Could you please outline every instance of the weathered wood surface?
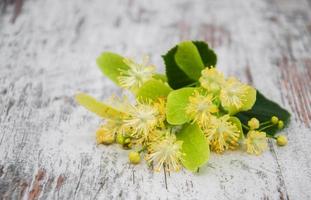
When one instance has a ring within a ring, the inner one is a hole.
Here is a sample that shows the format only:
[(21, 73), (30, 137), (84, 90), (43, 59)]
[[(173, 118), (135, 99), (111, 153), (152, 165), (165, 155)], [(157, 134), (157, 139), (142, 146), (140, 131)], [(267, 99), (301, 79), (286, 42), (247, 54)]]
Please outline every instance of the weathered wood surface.
[[(311, 2), (300, 0), (239, 0), (235, 1), (227, 0), (212, 1), (200, 0), (143, 1), (133, 0), (124, 1), (82, 0), (29, 0), (24, 3), (22, 12), (12, 25), (13, 5), (1, 10), (0, 21), (0, 199), (214, 199), (295, 199), (304, 200), (311, 199), (311, 56)], [(114, 146), (95, 146), (94, 132), (101, 120), (75, 104), (73, 97), (76, 91), (84, 91), (100, 98), (106, 98), (112, 93), (122, 92), (112, 83), (101, 75), (95, 63), (95, 57), (105, 50), (115, 51), (128, 56), (140, 56), (145, 53), (150, 54), (153, 62), (163, 71), (163, 65), (160, 55), (176, 43), (186, 39), (202, 39), (208, 41), (219, 55), (219, 67), (228, 75), (235, 75), (255, 86), (268, 96), (290, 110), (293, 114), (291, 126), (284, 131), (290, 142), (287, 147), (279, 148), (271, 140), (269, 151), (259, 157), (250, 156), (242, 152), (231, 152), (221, 156), (213, 154), (208, 165), (200, 170), (200, 174), (192, 174), (186, 171), (172, 174), (168, 177), (166, 190), (163, 173), (152, 173), (144, 164), (135, 167), (128, 165), (127, 152)]]

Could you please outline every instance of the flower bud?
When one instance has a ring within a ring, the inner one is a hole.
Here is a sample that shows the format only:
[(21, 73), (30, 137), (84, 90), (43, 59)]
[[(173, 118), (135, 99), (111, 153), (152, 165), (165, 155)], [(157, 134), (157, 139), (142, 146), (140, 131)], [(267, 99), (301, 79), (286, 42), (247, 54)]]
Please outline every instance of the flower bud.
[(96, 140), (97, 144), (112, 144), (115, 140), (114, 134), (112, 134), (106, 129), (102, 127), (100, 128), (96, 131)]
[(127, 144), (131, 142), (131, 139), (130, 138), (126, 138), (124, 141), (124, 144)]
[(122, 145), (124, 149), (131, 149), (133, 145), (131, 139), (129, 138), (124, 138), (124, 140), (123, 145)]
[(287, 145), (288, 141), (286, 136), (284, 135), (279, 135), (279, 137), (278, 135), (276, 139), (277, 141), (277, 145), (279, 146), (283, 146)]
[(128, 155), (130, 163), (135, 164), (136, 164), (140, 163), (141, 157), (140, 159), (140, 154), (139, 153), (135, 151), (131, 151)]
[(248, 121), (248, 125), (252, 131), (253, 130), (259, 128), (259, 120), (255, 118), (250, 118), (252, 119)]
[(117, 143), (121, 144), (122, 146), (124, 144), (125, 140), (125, 139), (122, 133), (118, 133), (116, 139)]
[(127, 143), (127, 148), (130, 149), (132, 148), (133, 144), (134, 143)]
[(271, 119), (272, 124), (276, 124), (274, 125), (278, 124), (279, 120), (278, 117), (274, 116), (272, 116)]
[(281, 120), (279, 120), (278, 123), (278, 129), (282, 129), (284, 126), (284, 122)]

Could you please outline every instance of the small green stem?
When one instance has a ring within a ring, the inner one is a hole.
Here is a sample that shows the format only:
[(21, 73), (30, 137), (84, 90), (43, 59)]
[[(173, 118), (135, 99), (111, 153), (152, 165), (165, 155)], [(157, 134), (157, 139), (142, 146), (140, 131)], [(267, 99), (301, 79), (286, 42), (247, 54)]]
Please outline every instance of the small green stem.
[(184, 86), (186, 87), (197, 86), (198, 82), (193, 82), (195, 83), (192, 83), (188, 85)]
[(275, 139), (277, 138), (268, 134), (266, 134), (266, 137), (274, 139)]
[(146, 146), (144, 146), (140, 151), (139, 149), (138, 153), (141, 153), (146, 150)]
[(275, 125), (273, 124), (263, 127), (257, 131), (262, 131)]
[(266, 125), (270, 123), (271, 121), (270, 120), (265, 122), (260, 123), (260, 126)]
[(251, 129), (247, 126), (243, 124), (242, 123), (242, 127), (246, 129), (246, 130), (250, 130)]

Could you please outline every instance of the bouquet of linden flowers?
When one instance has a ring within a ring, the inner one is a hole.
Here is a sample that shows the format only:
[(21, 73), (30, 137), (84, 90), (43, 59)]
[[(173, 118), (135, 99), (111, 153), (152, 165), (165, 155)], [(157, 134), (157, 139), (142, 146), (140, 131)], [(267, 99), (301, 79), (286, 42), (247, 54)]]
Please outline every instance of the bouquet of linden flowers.
[(103, 53), (97, 60), (97, 64), (105, 75), (121, 87), (132, 92), (136, 100), (133, 104), (125, 97), (113, 97), (105, 103), (99, 102), (87, 94), (81, 93), (76, 95), (77, 102), (104, 119), (103, 123), (96, 132), (96, 140), (98, 144), (104, 144), (119, 143), (124, 149), (132, 149), (129, 154), (130, 163), (139, 164), (143, 156), (148, 164), (156, 171), (163, 170), (176, 171), (184, 167), (192, 171), (196, 171), (209, 160), (210, 151), (221, 154), (228, 150), (243, 150), (250, 154), (259, 155), (267, 149), (267, 138), (275, 139), (280, 146), (286, 145), (288, 139), (283, 135), (274, 135), (289, 123), (290, 114), (277, 104), (269, 100), (251, 86), (241, 82), (236, 77), (225, 77), (216, 67), (217, 58), (214, 52), (206, 43), (198, 41), (186, 41), (179, 44), (170, 50), (163, 57), (166, 68), (166, 75), (156, 73), (153, 65), (148, 64), (148, 58), (144, 57), (141, 65), (133, 60), (110, 52)]

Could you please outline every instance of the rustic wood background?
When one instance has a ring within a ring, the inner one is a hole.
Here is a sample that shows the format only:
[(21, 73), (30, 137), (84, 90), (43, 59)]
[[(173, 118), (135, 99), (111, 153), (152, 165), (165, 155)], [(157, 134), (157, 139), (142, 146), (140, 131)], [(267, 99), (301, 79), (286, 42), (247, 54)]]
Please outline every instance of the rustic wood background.
[[(311, 1), (301, 0), (208, 0), (116, 0), (112, 1), (94, 0), (27, 0), (22, 4), (21, 0), (1, 0), (0, 6), (0, 199), (192, 199), (245, 200), (255, 199), (306, 200), (311, 199), (311, 57)], [(218, 67), (228, 75), (234, 75), (260, 89), (263, 93), (291, 111), (292, 121), (289, 127), (282, 132), (289, 137), (289, 145), (283, 148), (277, 147), (273, 141), (269, 141), (269, 151), (260, 157), (250, 156), (242, 152), (229, 152), (222, 156), (212, 154), (209, 164), (200, 170), (199, 175), (185, 171), (170, 174), (167, 178), (167, 189), (163, 173), (153, 173), (144, 164), (134, 167), (128, 164), (127, 152), (115, 146), (96, 146), (94, 133), (100, 122), (99, 118), (76, 105), (72, 96), (78, 91), (84, 91), (102, 99), (122, 91), (102, 75), (96, 66), (95, 59), (103, 51), (113, 51), (129, 56), (139, 57), (145, 53), (150, 55), (153, 63), (157, 65), (160, 71), (164, 71), (163, 63), (160, 56), (180, 40), (207, 40), (219, 56)]]

